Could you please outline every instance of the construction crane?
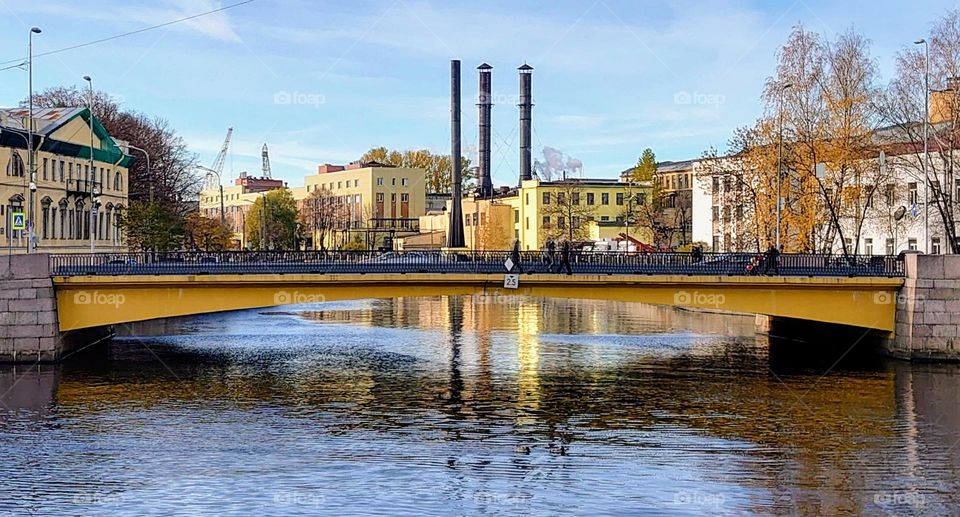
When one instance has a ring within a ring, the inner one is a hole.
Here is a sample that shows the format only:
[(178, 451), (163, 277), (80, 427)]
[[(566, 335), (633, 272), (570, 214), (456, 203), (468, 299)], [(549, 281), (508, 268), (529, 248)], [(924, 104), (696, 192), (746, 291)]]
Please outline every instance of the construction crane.
[(204, 167), (199, 167), (207, 172), (205, 180), (205, 190), (216, 189), (221, 183), (221, 176), (223, 168), (229, 148), (232, 136), (233, 128), (229, 127), (224, 142), (220, 151), (210, 168)]
[(263, 144), (261, 155), (262, 157), (262, 178), (271, 179), (271, 169), (269, 159), (268, 148), (266, 143)]

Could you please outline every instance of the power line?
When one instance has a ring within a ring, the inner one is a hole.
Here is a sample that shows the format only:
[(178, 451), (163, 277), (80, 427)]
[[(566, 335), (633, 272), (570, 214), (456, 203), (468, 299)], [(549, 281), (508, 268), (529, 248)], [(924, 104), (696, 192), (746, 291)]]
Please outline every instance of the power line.
[[(33, 58), (46, 56), (93, 45), (132, 35), (141, 33), (168, 26), (223, 11), (254, 2), (256, 0), (244, 0), (239, 2), (201, 13), (163, 23), (108, 37), (63, 48), (36, 54), (34, 54)], [(18, 64), (0, 70), (4, 70), (24, 65), (27, 58), (21, 58), (12, 60), (0, 62), (0, 66), (14, 63)]]

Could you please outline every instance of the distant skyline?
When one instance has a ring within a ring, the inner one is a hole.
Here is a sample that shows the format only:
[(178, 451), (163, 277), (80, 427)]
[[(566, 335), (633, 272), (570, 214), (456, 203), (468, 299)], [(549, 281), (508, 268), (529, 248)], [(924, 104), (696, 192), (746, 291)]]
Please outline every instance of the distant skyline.
[[(793, 26), (800, 24), (829, 38), (852, 26), (869, 38), (882, 80), (892, 77), (896, 52), (928, 33), (932, 22), (957, 3), (935, 0), (917, 4), (883, 1), (861, 5), (824, 1), (703, 1), (638, 2), (608, 0), (551, 2), (546, 8), (500, 0), (482, 3), (379, 0), (324, 2), (305, 0), (259, 0), (212, 15), (99, 44), (35, 59), (34, 91), (56, 86), (86, 87), (82, 76), (91, 75), (95, 88), (111, 93), (125, 107), (168, 120), (207, 167), (213, 162), (229, 126), (235, 133), (223, 179), (245, 170), (259, 176), (261, 145), (269, 144), (274, 176), (296, 186), (321, 163), (346, 163), (377, 145), (395, 149), (427, 148), (436, 153), (449, 153), (449, 59), (463, 60), (463, 146), (476, 165), (476, 66), (485, 61), (493, 65), (493, 184), (516, 184), (518, 165), (517, 67), (525, 62), (534, 67), (534, 156), (543, 162), (542, 147), (552, 147), (582, 161), (584, 176), (611, 177), (635, 163), (645, 146), (653, 149), (660, 161), (696, 158), (711, 145), (724, 150), (734, 128), (752, 123), (760, 113), (762, 82), (775, 71), (776, 54)], [(25, 57), (29, 27), (40, 26), (44, 32), (33, 39), (37, 54), (146, 27), (232, 4), (236, 0), (82, 1), (52, 0), (29, 2), (0, 1), (0, 63)], [(17, 68), (0, 71), (0, 106), (13, 106), (27, 95), (27, 73)]]

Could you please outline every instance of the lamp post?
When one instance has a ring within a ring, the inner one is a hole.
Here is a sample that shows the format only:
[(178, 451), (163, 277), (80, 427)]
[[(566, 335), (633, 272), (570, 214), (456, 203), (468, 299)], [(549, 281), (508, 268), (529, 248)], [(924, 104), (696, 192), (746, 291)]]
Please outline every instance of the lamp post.
[(224, 196), (223, 191), (223, 187), (220, 173), (214, 169), (209, 168), (201, 166), (197, 166), (208, 173), (213, 174), (217, 177), (219, 189), (220, 203), (220, 220), (222, 224), (225, 224)]
[(923, 166), (925, 191), (924, 198), (924, 235), (925, 239), (924, 252), (929, 254), (930, 248), (929, 225), (929, 198), (930, 190), (929, 167), (928, 140), (929, 110), (929, 43), (922, 38), (915, 41), (914, 44), (919, 45), (924, 45), (925, 49), (924, 93), (924, 110), (923, 133), (924, 149)]
[(792, 87), (792, 83), (785, 83), (780, 86), (779, 95), (779, 122), (778, 153), (776, 183), (776, 241), (775, 245), (778, 251), (781, 246), (782, 201), (781, 190), (783, 149), (784, 101), (784, 91)]
[(143, 153), (146, 159), (146, 164), (149, 187), (149, 202), (152, 204), (154, 200), (154, 184), (153, 177), (150, 165), (150, 155), (146, 150), (128, 143), (127, 147), (134, 150), (139, 151)]
[(90, 194), (90, 203), (91, 201), (89, 224), (89, 234), (90, 252), (95, 254), (96, 224), (96, 219), (97, 205), (99, 194), (96, 184), (96, 169), (94, 159), (93, 102), (93, 93), (92, 80), (90, 76), (86, 75), (82, 77), (88, 84), (88, 100), (89, 122), (90, 137), (89, 150), (89, 171), (86, 179)]
[(31, 254), (34, 250), (34, 210), (36, 187), (36, 178), (35, 169), (33, 128), (34, 124), (33, 109), (32, 66), (33, 66), (32, 39), (34, 34), (39, 34), (43, 31), (38, 27), (32, 27), (29, 32), (28, 41), (28, 138), (29, 198), (29, 211), (27, 223), (27, 252)]

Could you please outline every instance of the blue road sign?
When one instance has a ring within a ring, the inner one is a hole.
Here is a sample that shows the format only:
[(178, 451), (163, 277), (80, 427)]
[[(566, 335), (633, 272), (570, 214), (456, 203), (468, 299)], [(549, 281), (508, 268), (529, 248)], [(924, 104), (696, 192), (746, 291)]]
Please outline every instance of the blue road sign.
[(12, 212), (12, 230), (25, 230), (26, 228), (25, 216), (24, 212)]

